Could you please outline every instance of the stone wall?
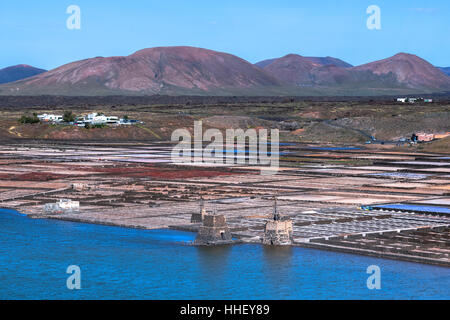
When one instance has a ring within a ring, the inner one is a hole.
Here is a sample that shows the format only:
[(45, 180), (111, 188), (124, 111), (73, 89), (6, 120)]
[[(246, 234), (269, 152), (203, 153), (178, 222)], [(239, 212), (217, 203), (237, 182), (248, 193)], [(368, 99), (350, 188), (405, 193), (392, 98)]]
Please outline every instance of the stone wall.
[(291, 220), (287, 219), (285, 220), (272, 220), (267, 222), (265, 228), (265, 232), (263, 240), (263, 244), (270, 245), (287, 245), (292, 244), (293, 236), (293, 225)]
[(204, 217), (203, 224), (200, 228), (195, 241), (195, 244), (200, 245), (212, 245), (230, 243), (232, 242), (231, 234), (226, 222), (225, 216), (221, 215), (205, 215)]

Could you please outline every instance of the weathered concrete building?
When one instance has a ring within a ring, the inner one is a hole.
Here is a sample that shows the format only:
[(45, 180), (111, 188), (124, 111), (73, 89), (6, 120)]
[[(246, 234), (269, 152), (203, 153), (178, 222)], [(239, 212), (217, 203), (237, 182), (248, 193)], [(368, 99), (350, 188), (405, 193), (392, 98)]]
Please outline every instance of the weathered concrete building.
[(275, 199), (274, 207), (273, 212), (273, 219), (267, 222), (265, 226), (264, 238), (263, 239), (263, 244), (268, 245), (288, 245), (292, 244), (293, 236), (293, 225), (292, 220), (286, 217), (282, 217), (278, 212), (277, 205), (277, 200)]
[(203, 217), (203, 224), (199, 230), (194, 244), (199, 245), (210, 245), (229, 244), (233, 243), (230, 231), (227, 224), (226, 219), (224, 215), (218, 215), (214, 210), (214, 214), (205, 214)]

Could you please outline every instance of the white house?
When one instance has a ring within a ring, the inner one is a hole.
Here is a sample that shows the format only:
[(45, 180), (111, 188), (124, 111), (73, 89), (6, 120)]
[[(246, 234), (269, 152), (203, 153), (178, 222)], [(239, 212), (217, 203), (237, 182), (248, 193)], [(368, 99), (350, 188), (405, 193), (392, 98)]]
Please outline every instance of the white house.
[(84, 121), (87, 124), (106, 124), (106, 121), (107, 117), (103, 115), (99, 115), (98, 113), (92, 113), (85, 116)]
[(96, 113), (92, 113), (87, 115), (84, 119), (84, 123), (89, 124), (95, 125), (100, 124), (118, 124), (119, 122), (119, 118), (115, 116), (108, 116), (101, 114)]
[(42, 114), (37, 116), (40, 121), (47, 122), (61, 122), (63, 121), (63, 117), (62, 115), (46, 114)]
[(108, 116), (106, 119), (106, 123), (109, 124), (119, 124), (119, 118), (116, 116)]

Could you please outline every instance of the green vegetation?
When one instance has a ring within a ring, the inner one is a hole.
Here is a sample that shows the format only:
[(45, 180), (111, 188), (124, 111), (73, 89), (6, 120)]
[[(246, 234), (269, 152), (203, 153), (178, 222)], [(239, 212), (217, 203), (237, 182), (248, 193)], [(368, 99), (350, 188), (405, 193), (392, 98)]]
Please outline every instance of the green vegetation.
[(63, 115), (63, 121), (66, 122), (74, 122), (76, 117), (73, 113), (72, 111), (65, 111)]
[(23, 124), (32, 124), (39, 123), (40, 121), (38, 118), (36, 113), (34, 113), (30, 116), (31, 115), (22, 115), (20, 119), (18, 121)]

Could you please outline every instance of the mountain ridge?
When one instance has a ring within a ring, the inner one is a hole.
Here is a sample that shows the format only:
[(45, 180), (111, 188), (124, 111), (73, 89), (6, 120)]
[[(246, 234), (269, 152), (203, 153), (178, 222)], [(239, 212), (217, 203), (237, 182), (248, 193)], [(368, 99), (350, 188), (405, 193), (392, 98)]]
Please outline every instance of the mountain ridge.
[[(338, 67), (342, 67), (347, 68), (352, 67), (354, 66), (338, 58), (328, 56), (326, 57), (304, 57), (305, 59), (317, 64), (324, 65), (322, 66), (330, 65), (334, 65)], [(263, 68), (267, 66), (278, 59), (280, 58), (271, 58), (273, 59), (268, 59), (260, 61), (254, 64), (259, 67)]]
[[(158, 47), (143, 49), (126, 56), (98, 57), (72, 62), (38, 75), (11, 83), (0, 85), (0, 95), (28, 95), (39, 94), (62, 95), (147, 95), (160, 94), (183, 95), (362, 95), (393, 94), (450, 90), (450, 77), (424, 60), (414, 55), (403, 53), (384, 59), (354, 67), (339, 59), (328, 57), (306, 57), (296, 54), (289, 54), (280, 58), (266, 60), (253, 64), (232, 54), (188, 46), (176, 46), (174, 47)], [(342, 62), (340, 66), (332, 62)]]

